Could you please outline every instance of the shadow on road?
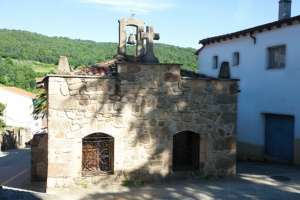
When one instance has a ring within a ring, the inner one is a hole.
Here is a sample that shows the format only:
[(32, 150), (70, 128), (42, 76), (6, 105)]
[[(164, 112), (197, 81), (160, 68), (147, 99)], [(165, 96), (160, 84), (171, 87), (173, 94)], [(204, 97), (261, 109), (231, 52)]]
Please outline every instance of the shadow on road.
[[(199, 179), (179, 180), (142, 186), (130, 186), (126, 188), (118, 187), (114, 190), (110, 190), (110, 186), (104, 187), (97, 191), (90, 190), (86, 190), (85, 196), (80, 196), (79, 200), (88, 199), (97, 199), (101, 198), (110, 199), (181, 199), (202, 199), (206, 200), (217, 199), (244, 199), (248, 200), (261, 199), (279, 200), (284, 199), (300, 199), (300, 168), (296, 166), (276, 164), (274, 163), (261, 163), (257, 162), (253, 163), (245, 162), (238, 162), (237, 167), (237, 174), (235, 177), (218, 179)], [(287, 177), (291, 180), (285, 179), (273, 179), (273, 177)], [(106, 189), (110, 192), (105, 192)]]
[(57, 200), (58, 198), (58, 197), (51, 195), (41, 193), (37, 193), (32, 191), (27, 191), (21, 190), (14, 188), (7, 187), (5, 186), (4, 188), (0, 188), (0, 199), (3, 200), (41, 200), (45, 199), (50, 200)]
[[(240, 199), (252, 200), (257, 199), (275, 199), (300, 199), (300, 167), (295, 166), (271, 163), (249, 162), (237, 162), (237, 175), (233, 177), (219, 179), (215, 178), (205, 179), (201, 178), (197, 179), (175, 180), (156, 183), (148, 183), (140, 186), (132, 185), (125, 187), (118, 185), (109, 185), (86, 189), (82, 188), (78, 188), (58, 191), (50, 194), (45, 194), (46, 182), (30, 182), (30, 149), (13, 149), (0, 153), (0, 184), (4, 185), (0, 192), (0, 199), (18, 199), (22, 200), (39, 199), (55, 200), (60, 199), (77, 199), (81, 200), (90, 199), (151, 199), (202, 199), (206, 200), (217, 199)], [(287, 178), (289, 179), (275, 179), (275, 177)]]

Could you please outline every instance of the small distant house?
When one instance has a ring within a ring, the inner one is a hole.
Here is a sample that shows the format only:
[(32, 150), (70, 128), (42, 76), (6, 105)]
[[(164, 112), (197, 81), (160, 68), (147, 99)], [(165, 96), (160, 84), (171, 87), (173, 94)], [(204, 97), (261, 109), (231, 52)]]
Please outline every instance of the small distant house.
[(237, 155), (241, 158), (273, 158), (290, 162), (296, 164), (300, 165), (300, 93), (298, 88), (300, 77), (300, 66), (299, 62), (300, 54), (300, 16), (291, 17), (291, 0), (279, 0), (279, 19), (276, 21), (233, 33), (202, 39), (199, 43), (203, 45), (196, 53), (199, 60), (199, 69), (201, 73), (209, 76), (218, 77), (220, 70), (221, 62), (229, 62), (231, 77), (240, 79), (238, 99), (237, 141)]
[(26, 91), (15, 87), (0, 87), (0, 102), (4, 104), (5, 106), (4, 114), (3, 118), (5, 122), (6, 126), (17, 127), (30, 128), (32, 134), (42, 129), (42, 116), (36, 116), (36, 117), (32, 115), (33, 105), (36, 99), (37, 98), (35, 94)]

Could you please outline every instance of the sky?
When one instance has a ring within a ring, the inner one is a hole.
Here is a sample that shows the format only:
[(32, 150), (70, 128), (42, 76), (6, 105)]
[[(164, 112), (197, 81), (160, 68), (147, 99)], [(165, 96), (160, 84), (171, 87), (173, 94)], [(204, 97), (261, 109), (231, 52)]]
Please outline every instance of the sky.
[[(134, 18), (144, 21), (146, 26), (153, 26), (155, 32), (160, 34), (160, 40), (155, 42), (183, 47), (188, 47), (197, 48), (201, 47), (198, 40), (233, 32), (275, 21), (278, 19), (278, 0), (0, 0), (0, 29), (7, 29), (24, 30), (50, 36), (58, 36), (67, 37), (73, 39), (92, 40), (98, 42), (118, 42), (118, 19), (131, 18), (131, 9), (135, 15)], [(300, 15), (300, 0), (293, 0), (292, 5), (292, 16)]]

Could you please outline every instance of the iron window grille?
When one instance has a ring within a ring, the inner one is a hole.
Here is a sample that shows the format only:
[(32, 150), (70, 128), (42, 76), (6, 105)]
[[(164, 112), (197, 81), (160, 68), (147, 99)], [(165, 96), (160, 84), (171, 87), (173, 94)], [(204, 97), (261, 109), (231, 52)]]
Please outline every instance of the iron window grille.
[(285, 66), (286, 49), (285, 45), (280, 46), (272, 47), (268, 48), (268, 65), (267, 69), (277, 69), (284, 68)]
[(108, 175), (113, 174), (114, 152), (114, 139), (113, 137), (103, 133), (95, 133), (87, 136), (82, 139), (82, 176), (87, 176)]

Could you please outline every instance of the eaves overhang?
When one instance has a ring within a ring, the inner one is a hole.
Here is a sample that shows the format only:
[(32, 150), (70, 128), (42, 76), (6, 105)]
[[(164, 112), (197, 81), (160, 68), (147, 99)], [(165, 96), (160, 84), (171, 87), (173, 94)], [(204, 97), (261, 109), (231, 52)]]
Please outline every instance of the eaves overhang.
[(272, 30), (286, 27), (285, 25), (289, 26), (293, 25), (298, 24), (300, 23), (300, 15), (294, 17), (277, 21), (276, 21), (258, 26), (243, 30), (231, 33), (213, 37), (206, 38), (199, 41), (199, 44), (202, 44), (203, 46), (195, 52), (195, 55), (198, 55), (203, 48), (207, 45), (233, 39), (248, 36), (246, 35), (251, 35), (258, 32), (259, 33), (266, 31), (270, 31)]

